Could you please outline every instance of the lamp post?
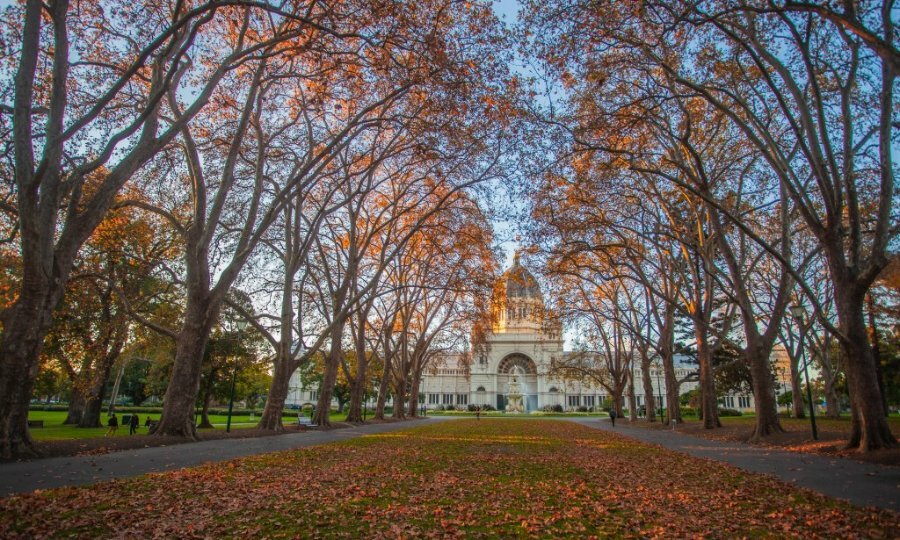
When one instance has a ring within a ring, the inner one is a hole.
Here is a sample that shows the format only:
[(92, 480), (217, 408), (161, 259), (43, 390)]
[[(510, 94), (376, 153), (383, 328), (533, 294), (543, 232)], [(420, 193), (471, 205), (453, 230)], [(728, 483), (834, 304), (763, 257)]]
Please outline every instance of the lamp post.
[[(235, 393), (237, 365), (233, 366), (228, 413), (226, 428), (226, 432), (230, 433)], [(247, 324), (245, 320), (242, 319), (237, 321), (235, 325), (237, 329), (238, 337), (240, 337)]]
[[(805, 378), (811, 426), (812, 435), (814, 440), (818, 440), (817, 427), (815, 417), (814, 406), (812, 398), (811, 387), (808, 376), (808, 364), (801, 340), (801, 347), (800, 352), (803, 362), (804, 378)], [(791, 314), (802, 328), (803, 322), (806, 314), (803, 305), (796, 304), (790, 307)]]

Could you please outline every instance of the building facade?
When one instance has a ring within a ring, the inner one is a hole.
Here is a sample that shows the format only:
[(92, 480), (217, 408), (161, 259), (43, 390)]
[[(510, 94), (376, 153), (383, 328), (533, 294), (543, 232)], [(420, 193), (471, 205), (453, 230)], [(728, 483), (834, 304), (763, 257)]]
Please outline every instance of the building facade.
[[(420, 404), (430, 410), (447, 408), (464, 409), (471, 405), (492, 407), (498, 410), (506, 410), (513, 377), (526, 413), (558, 405), (565, 410), (599, 409), (609, 397), (605, 388), (589, 381), (565, 380), (551, 375), (551, 367), (555, 359), (562, 359), (573, 352), (565, 351), (561, 328), (546, 321), (543, 295), (536, 279), (521, 263), (517, 254), (513, 264), (502, 276), (495, 287), (492, 302), (495, 321), (482, 352), (476, 353), (471, 359), (452, 354), (436, 357), (423, 374), (419, 394)], [(303, 388), (296, 373), (290, 384), (289, 406), (313, 404), (318, 396), (318, 388)], [(697, 387), (698, 383), (691, 377), (698, 369), (685, 358), (676, 358), (676, 377), (682, 382), (678, 393), (683, 394)], [(723, 396), (720, 401), (722, 407), (752, 412), (754, 406), (752, 394), (748, 392)], [(651, 382), (659, 407), (666, 407), (665, 377), (660, 367), (656, 365), (651, 372)], [(636, 404), (639, 409), (644, 406), (646, 391), (643, 387), (640, 370), (637, 366), (633, 374)], [(782, 380), (777, 380), (775, 389), (784, 391)]]

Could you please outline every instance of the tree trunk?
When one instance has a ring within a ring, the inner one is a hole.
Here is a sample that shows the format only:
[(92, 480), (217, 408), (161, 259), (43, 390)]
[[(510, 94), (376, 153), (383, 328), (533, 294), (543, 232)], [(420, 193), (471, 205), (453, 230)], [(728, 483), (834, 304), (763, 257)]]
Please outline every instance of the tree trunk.
[(775, 397), (773, 380), (769, 361), (771, 348), (763, 345), (758, 342), (749, 343), (745, 350), (750, 367), (752, 388), (754, 397), (756, 418), (754, 431), (749, 440), (757, 441), (761, 438), (776, 433), (780, 433), (784, 431), (780, 424), (777, 413), (777, 403)]
[(344, 323), (337, 323), (332, 330), (330, 351), (325, 360), (325, 370), (322, 382), (319, 389), (319, 396), (313, 421), (320, 426), (330, 426), (330, 409), (334, 388), (343, 354), (342, 341), (344, 327)]
[(79, 384), (73, 384), (70, 398), (68, 406), (67, 416), (62, 425), (77, 425), (79, 424), (84, 413), (85, 403), (85, 398), (83, 392), (79, 388)]
[(666, 394), (666, 424), (683, 422), (681, 417), (679, 387), (674, 364), (674, 316), (675, 306), (667, 303), (663, 328), (661, 334), (662, 343), (660, 347), (665, 380)]
[[(38, 455), (28, 431), (27, 420), (32, 389), (39, 370), (39, 358), (43, 342), (49, 330), (52, 311), (59, 299), (50, 292), (51, 286), (46, 279), (26, 272), (24, 276), (19, 299), (2, 313), (3, 332), (0, 338), (0, 458), (31, 457)], [(65, 287), (63, 283), (53, 287)]]
[(366, 315), (369, 309), (365, 309), (358, 317), (359, 321), (356, 330), (354, 338), (356, 352), (357, 366), (355, 377), (351, 382), (351, 388), (348, 414), (346, 420), (347, 422), (360, 423), (364, 422), (363, 415), (363, 402), (366, 391), (368, 372), (367, 368), (369, 359), (367, 355), (365, 335)]
[[(284, 355), (286, 347), (283, 347), (275, 361), (273, 376), (263, 413), (257, 427), (261, 429), (279, 431), (283, 430), (282, 414), (289, 391), (290, 378), (299, 366), (299, 362)], [(289, 350), (286, 355), (290, 355)]]
[(868, 340), (863, 314), (863, 294), (853, 292), (848, 285), (835, 283), (835, 300), (840, 328), (843, 337), (840, 341), (847, 359), (845, 371), (854, 413), (851, 436), (847, 448), (857, 448), (865, 452), (877, 449), (895, 447), (897, 442), (890, 430), (887, 420), (884, 415), (883, 399), (879, 389), (874, 356)]
[(102, 408), (102, 401), (94, 396), (89, 396), (86, 400), (82, 417), (77, 427), (82, 428), (93, 428), (102, 427), (103, 423), (101, 422)]
[(410, 418), (418, 418), (419, 402), (419, 386), (421, 375), (417, 369), (412, 373), (413, 379), (410, 385), (410, 399), (408, 405), (408, 414)]
[(880, 338), (875, 319), (875, 307), (872, 294), (869, 291), (866, 295), (866, 299), (870, 339), (873, 357), (875, 365), (879, 391), (882, 397), (882, 404), (885, 417), (888, 417), (890, 412), (885, 392), (884, 376), (882, 367), (881, 354)]
[(705, 429), (711, 429), (721, 427), (719, 419), (714, 377), (711, 360), (711, 353), (705, 329), (702, 324), (695, 323), (695, 334), (700, 372), (700, 398), (701, 404), (700, 411)]
[(629, 421), (634, 423), (637, 419), (637, 408), (634, 384), (633, 375), (633, 366), (629, 361), (628, 380), (629, 415)]
[(96, 370), (88, 392), (85, 398), (84, 412), (77, 426), (81, 428), (91, 428), (102, 427), (103, 423), (101, 421), (102, 401), (108, 378), (112, 367), (109, 362), (104, 366), (99, 366)]
[(208, 343), (210, 330), (215, 314), (210, 311), (208, 298), (204, 295), (199, 298), (189, 294), (184, 323), (176, 341), (175, 359), (168, 388), (165, 394), (162, 416), (154, 434), (178, 436), (193, 439), (197, 438), (195, 419), (196, 400), (200, 386), (202, 360)]
[(405, 411), (406, 401), (406, 377), (403, 373), (395, 383), (392, 418), (403, 419), (406, 417)]
[(207, 378), (202, 401), (201, 420), (197, 428), (200, 429), (211, 429), (214, 427), (209, 419), (209, 410), (215, 378), (216, 369), (211, 369)]
[(826, 417), (837, 419), (840, 417), (840, 400), (835, 383), (834, 378), (824, 377), (825, 382)]
[(386, 354), (385, 361), (384, 370), (381, 376), (375, 410), (373, 416), (373, 418), (380, 420), (384, 420), (385, 407), (389, 385), (389, 379), (392, 366), (393, 354)]
[(801, 379), (799, 367), (793, 360), (791, 363), (791, 372), (790, 376), (791, 380), (792, 404), (792, 417), (800, 419), (805, 418), (805, 411), (802, 393)]
[(651, 370), (651, 365), (649, 355), (646, 350), (641, 350), (641, 361), (642, 383), (644, 389), (646, 417), (649, 422), (656, 422), (656, 400), (654, 394), (654, 388), (652, 383)]

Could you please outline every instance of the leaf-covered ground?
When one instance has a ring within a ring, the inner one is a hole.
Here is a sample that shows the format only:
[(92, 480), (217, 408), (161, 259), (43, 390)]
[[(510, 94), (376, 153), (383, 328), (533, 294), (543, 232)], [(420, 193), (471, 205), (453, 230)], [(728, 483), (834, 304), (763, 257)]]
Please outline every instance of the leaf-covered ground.
[(860, 537), (893, 538), (900, 535), (900, 515), (885, 511), (858, 508), (722, 464), (695, 459), (565, 421), (484, 419), (447, 422), (295, 451), (258, 456), (176, 472), (156, 474), (84, 488), (68, 488), (0, 499), (0, 538), (31, 537), (365, 537), (482, 536), (591, 537), (778, 536), (842, 538)]
[[(876, 464), (900, 466), (900, 448), (884, 449), (865, 453), (845, 449), (851, 430), (851, 422), (849, 416), (836, 419), (824, 417), (817, 417), (818, 441), (812, 439), (809, 419), (800, 419), (780, 417), (780, 423), (785, 431), (767, 437), (755, 444), (777, 447), (787, 451), (824, 454), (834, 457), (844, 457)], [(703, 428), (703, 423), (695, 418), (687, 418), (684, 424), (678, 426), (679, 432), (711, 440), (747, 442), (752, 435), (756, 419), (752, 414), (739, 417), (723, 417), (719, 419), (723, 427), (711, 430)], [(624, 425), (646, 428), (667, 430), (672, 428), (659, 422), (652, 423), (642, 420)], [(891, 429), (895, 436), (900, 432), (900, 417), (891, 416), (888, 420)]]

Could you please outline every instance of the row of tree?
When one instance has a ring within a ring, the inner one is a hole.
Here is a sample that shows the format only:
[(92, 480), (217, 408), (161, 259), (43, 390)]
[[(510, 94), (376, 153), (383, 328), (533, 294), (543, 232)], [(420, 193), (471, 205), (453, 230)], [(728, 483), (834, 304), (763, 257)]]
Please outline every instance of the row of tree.
[[(550, 275), (556, 277), (570, 317), (582, 322), (587, 341), (603, 351), (614, 395), (629, 385), (630, 361), (642, 367), (644, 388), (652, 388), (648, 367), (654, 355), (664, 360), (668, 405), (679, 402), (673, 363), (680, 319), (687, 322), (699, 368), (701, 411), (706, 428), (718, 426), (714, 358), (732, 354), (747, 369), (756, 406), (755, 439), (780, 431), (770, 355), (780, 341), (791, 354), (793, 394), (800, 398), (797, 363), (813, 341), (821, 352), (819, 368), (832, 402), (839, 372), (845, 374), (854, 421), (850, 445), (865, 451), (897, 445), (886, 420), (887, 406), (871, 332), (878, 309), (865, 306), (880, 275), (884, 280), (898, 231), (893, 154), (899, 127), (894, 89), (899, 59), (891, 2), (782, 2), (755, 0), (605, 4), (577, 1), (554, 3), (529, 2), (523, 11), (521, 33), (551, 91), (533, 108), (537, 137), (546, 144), (534, 166), (541, 182), (530, 191), (534, 234)], [(805, 307), (806, 317), (790, 318), (790, 307)], [(669, 406), (667, 421), (678, 421), (678, 408)], [(842, 355), (832, 355), (829, 340), (838, 342)], [(654, 411), (652, 391), (646, 393), (648, 411)]]
[[(55, 358), (73, 380), (83, 417), (95, 423), (103, 385), (124, 350), (170, 351), (171, 363), (158, 434), (196, 437), (194, 415), (213, 334), (234, 331), (233, 321), (244, 320), (270, 347), (274, 375), (260, 427), (279, 430), (290, 375), (321, 350), (324, 360), (318, 422), (325, 425), (337, 373), (343, 370), (352, 387), (349, 419), (357, 421), (369, 363), (377, 356), (383, 367), (382, 389), (395, 388), (395, 415), (436, 345), (452, 346), (463, 321), (477, 317), (479, 289), (493, 266), (490, 227), (476, 200), (477, 187), (497, 178), (512, 139), (504, 130), (510, 115), (502, 95), (516, 91), (505, 71), (504, 35), (488, 5), (448, 0), (414, 2), (217, 1), (151, 0), (77, 3), (31, 0), (4, 9), (0, 98), (4, 291), (0, 340), (0, 457), (33, 453), (25, 418), (42, 359)], [(348, 363), (347, 345), (355, 351), (355, 361)]]

